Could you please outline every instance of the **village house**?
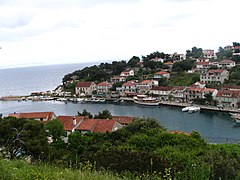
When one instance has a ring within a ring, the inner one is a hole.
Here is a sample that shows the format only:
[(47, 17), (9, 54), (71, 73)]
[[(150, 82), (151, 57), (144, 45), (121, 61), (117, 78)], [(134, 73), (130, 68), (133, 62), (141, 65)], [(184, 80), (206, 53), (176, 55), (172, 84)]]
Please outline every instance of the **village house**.
[(158, 71), (160, 72), (156, 72), (154, 75), (154, 79), (155, 79), (168, 78), (166, 79), (170, 78), (170, 73), (169, 73), (165, 71)]
[(23, 119), (32, 119), (44, 122), (48, 122), (49, 121), (57, 118), (57, 117), (54, 112), (35, 112), (19, 113), (15, 113), (14, 111), (14, 113), (7, 115), (11, 117), (15, 117), (19, 119), (25, 118)]
[(165, 86), (156, 86), (152, 88), (150, 92), (150, 94), (155, 95), (153, 96), (157, 96), (164, 100), (167, 100), (169, 95), (170, 95), (172, 88), (173, 87)]
[(184, 102), (185, 96), (184, 95), (186, 87), (184, 86), (174, 86), (176, 87), (172, 87), (170, 94), (171, 95), (174, 97), (174, 101)]
[(123, 71), (122, 71), (120, 75), (122, 77), (134, 76), (134, 71), (131, 69), (127, 69)]
[(155, 62), (159, 62), (163, 63), (164, 61), (164, 59), (156, 57), (149, 60)]
[(58, 120), (62, 123), (65, 131), (66, 131), (67, 135), (67, 136), (71, 134), (71, 133), (75, 131), (76, 127), (83, 121), (85, 117), (83, 116), (58, 116), (57, 119)]
[(208, 69), (212, 66), (210, 62), (197, 62), (196, 65), (196, 71), (201, 72), (199, 73), (203, 73), (207, 71), (208, 71)]
[(210, 59), (215, 58), (215, 55), (214, 50), (207, 49), (202, 51), (204, 58), (209, 58)]
[(200, 81), (205, 82), (207, 84), (220, 84), (225, 83), (223, 82), (229, 79), (229, 72), (227, 70), (221, 69), (213, 69), (211, 70), (210, 70), (206, 73), (201, 74), (200, 77)]
[(80, 95), (83, 94), (87, 96), (87, 95), (91, 95), (94, 93), (92, 92), (96, 90), (96, 84), (93, 82), (78, 82), (75, 88), (75, 93), (76, 95)]
[(108, 82), (102, 82), (96, 85), (97, 93), (98, 94), (105, 94), (109, 93), (111, 86)]
[(158, 81), (152, 80), (144, 80), (136, 84), (137, 91), (138, 93), (142, 93), (144, 94), (148, 92), (153, 88), (151, 87), (158, 86)]
[(234, 57), (236, 55), (240, 55), (240, 46), (234, 46), (233, 45), (232, 50)]
[(204, 99), (206, 94), (211, 94), (213, 98), (214, 97), (215, 97), (218, 91), (216, 90), (218, 89), (209, 88), (203, 87), (205, 88), (197, 87), (193, 87), (189, 86), (191, 87), (187, 87), (185, 93), (185, 98), (186, 102), (193, 101), (191, 100), (198, 99)]
[(181, 54), (175, 53), (174, 54), (170, 54), (170, 57), (173, 61), (174, 62), (182, 61), (186, 59), (186, 55), (185, 54)]
[(209, 58), (205, 58), (201, 57), (197, 59), (196, 60), (197, 64), (199, 62), (209, 62)]
[(168, 61), (163, 64), (166, 65), (168, 67), (170, 68), (168, 69), (172, 69), (174, 63), (170, 61)]
[(235, 61), (229, 60), (223, 60), (218, 63), (218, 68), (225, 69), (230, 69), (234, 67), (235, 65), (236, 67)]
[(122, 94), (122, 96), (126, 94), (124, 93), (136, 93), (137, 91), (136, 84), (137, 86), (137, 82), (136, 80), (133, 80), (123, 83), (121, 87), (117, 87), (116, 90), (116, 91), (120, 93), (121, 96)]
[(120, 76), (113, 76), (111, 79), (111, 83), (113, 84), (126, 81), (126, 77)]
[(240, 90), (220, 89), (222, 90), (219, 90), (216, 96), (215, 98), (214, 96), (214, 100), (216, 100), (219, 106), (220, 105), (221, 107), (234, 108), (239, 108), (240, 106)]

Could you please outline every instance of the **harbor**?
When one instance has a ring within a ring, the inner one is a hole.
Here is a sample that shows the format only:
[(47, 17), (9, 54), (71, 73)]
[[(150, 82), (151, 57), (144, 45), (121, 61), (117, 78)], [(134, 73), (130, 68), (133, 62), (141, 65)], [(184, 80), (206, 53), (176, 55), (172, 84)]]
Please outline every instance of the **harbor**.
[(153, 118), (155, 119), (168, 130), (177, 130), (186, 132), (190, 132), (195, 131), (199, 132), (201, 136), (211, 143), (240, 143), (240, 126), (233, 120), (228, 112), (219, 111), (207, 110), (203, 108), (200, 112), (190, 114), (188, 113), (183, 113), (182, 109), (185, 105), (176, 104), (170, 106), (169, 103), (160, 104), (159, 106), (152, 106), (138, 105), (131, 101), (127, 101), (127, 100), (115, 102), (113, 101), (107, 101), (103, 103), (89, 102), (76, 102), (78, 103), (59, 101), (55, 100), (43, 101), (34, 101), (28, 100), (19, 102), (17, 101), (0, 101), (0, 112), (5, 116), (11, 113), (16, 112), (28, 112), (51, 111), (55, 112), (58, 115), (76, 115), (78, 111), (82, 111), (85, 109), (95, 114), (102, 111), (106, 109), (110, 111), (114, 115), (134, 116), (137, 117)]

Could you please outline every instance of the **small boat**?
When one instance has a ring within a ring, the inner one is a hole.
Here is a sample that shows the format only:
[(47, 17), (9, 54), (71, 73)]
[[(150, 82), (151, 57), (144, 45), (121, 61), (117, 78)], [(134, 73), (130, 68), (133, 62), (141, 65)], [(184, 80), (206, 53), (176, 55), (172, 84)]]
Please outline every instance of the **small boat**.
[(190, 113), (199, 112), (201, 108), (199, 106), (195, 106), (191, 105), (193, 106), (187, 106), (183, 108), (182, 107), (182, 112), (186, 112)]
[(236, 114), (236, 115), (231, 116), (235, 121), (236, 123), (240, 123), (240, 114)]
[(99, 99), (99, 102), (105, 102), (107, 100), (103, 99)]
[(192, 106), (194, 107), (190, 107), (188, 110), (188, 114), (189, 113), (199, 112), (201, 108), (198, 106)]
[(133, 98), (134, 102), (134, 103), (142, 105), (153, 106), (157, 106), (161, 103), (155, 98), (146, 96), (147, 95), (138, 95)]

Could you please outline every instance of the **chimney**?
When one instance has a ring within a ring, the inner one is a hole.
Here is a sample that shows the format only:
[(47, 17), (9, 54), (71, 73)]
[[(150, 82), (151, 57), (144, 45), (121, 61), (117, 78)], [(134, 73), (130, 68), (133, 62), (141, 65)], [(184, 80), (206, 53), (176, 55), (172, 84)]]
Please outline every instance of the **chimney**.
[(77, 122), (76, 121), (76, 117), (74, 115), (73, 120), (73, 125), (76, 126)]

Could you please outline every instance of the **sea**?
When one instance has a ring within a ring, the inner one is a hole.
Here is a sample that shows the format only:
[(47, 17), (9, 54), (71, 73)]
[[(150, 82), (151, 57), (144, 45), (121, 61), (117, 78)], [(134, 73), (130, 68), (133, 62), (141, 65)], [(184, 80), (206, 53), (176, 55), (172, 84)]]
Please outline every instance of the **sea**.
[[(95, 115), (106, 109), (110, 111), (114, 115), (133, 116), (143, 118), (154, 118), (163, 126), (168, 130), (177, 130), (191, 133), (193, 131), (199, 132), (201, 136), (211, 143), (240, 143), (240, 126), (236, 124), (229, 114), (225, 112), (217, 112), (205, 110), (202, 110), (198, 113), (194, 113), (190, 114), (181, 112), (181, 108), (161, 105), (156, 107), (152, 107), (137, 105), (133, 103), (127, 102), (113, 103), (115, 102), (101, 103), (76, 103), (68, 102), (68, 103), (56, 101), (20, 101), (22, 102), (14, 101), (0, 101), (0, 114), (6, 116), (10, 113), (19, 112), (53, 111), (57, 115), (76, 115), (78, 111), (81, 112), (85, 109)], [(0, 96), (15, 95), (30, 95), (31, 92), (45, 91), (54, 89), (61, 84), (63, 76), (68, 73), (84, 68), (84, 67), (94, 65), (89, 63), (90, 64), (74, 64), (56, 65), (42, 66), (18, 68), (0, 69)]]

